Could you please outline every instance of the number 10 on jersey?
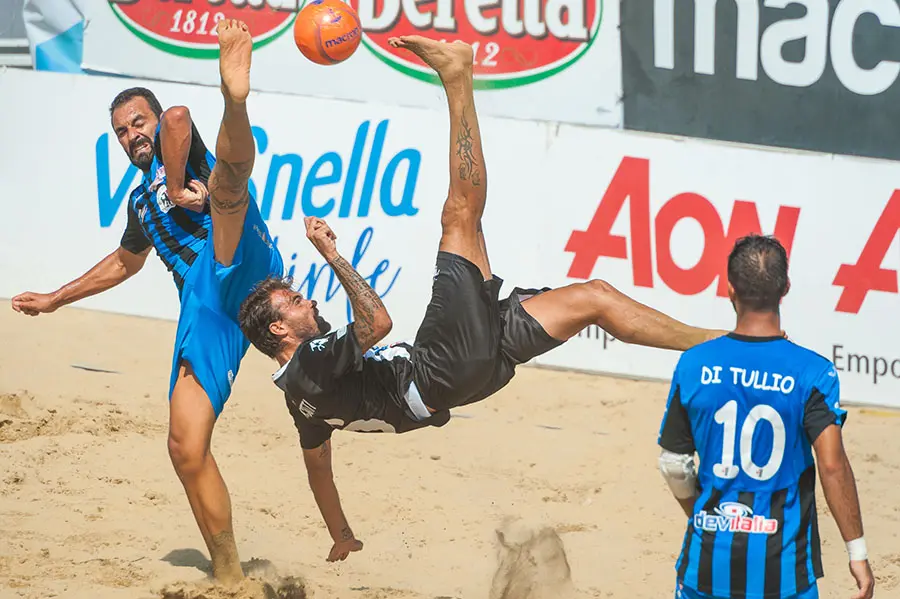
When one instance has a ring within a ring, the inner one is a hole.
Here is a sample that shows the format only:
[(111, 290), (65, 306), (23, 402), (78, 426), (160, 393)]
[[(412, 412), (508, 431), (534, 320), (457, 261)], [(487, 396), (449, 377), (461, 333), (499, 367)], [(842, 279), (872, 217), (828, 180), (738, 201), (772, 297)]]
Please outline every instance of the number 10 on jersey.
[[(758, 481), (766, 481), (775, 476), (780, 468), (784, 456), (785, 444), (785, 429), (783, 420), (778, 412), (771, 406), (762, 404), (756, 406), (749, 411), (741, 426), (739, 445), (740, 466), (735, 464), (735, 457), (738, 408), (738, 401), (730, 400), (715, 413), (715, 422), (724, 426), (722, 457), (721, 462), (713, 466), (713, 475), (723, 479), (735, 479), (741, 469), (750, 477)], [(762, 466), (755, 464), (752, 455), (754, 434), (757, 426), (763, 419), (773, 427), (773, 445), (768, 462)]]

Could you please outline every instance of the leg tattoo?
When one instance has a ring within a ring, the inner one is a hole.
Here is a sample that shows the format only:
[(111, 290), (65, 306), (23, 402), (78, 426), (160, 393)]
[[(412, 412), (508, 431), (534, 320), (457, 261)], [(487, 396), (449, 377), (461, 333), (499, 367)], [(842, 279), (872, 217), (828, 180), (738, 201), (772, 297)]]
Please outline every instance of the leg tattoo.
[(460, 161), (458, 169), (458, 175), (460, 179), (464, 181), (468, 180), (472, 185), (478, 187), (481, 183), (481, 175), (477, 161), (474, 154), (474, 141), (471, 127), (463, 113), (460, 119), (459, 129), (456, 142), (456, 154)]

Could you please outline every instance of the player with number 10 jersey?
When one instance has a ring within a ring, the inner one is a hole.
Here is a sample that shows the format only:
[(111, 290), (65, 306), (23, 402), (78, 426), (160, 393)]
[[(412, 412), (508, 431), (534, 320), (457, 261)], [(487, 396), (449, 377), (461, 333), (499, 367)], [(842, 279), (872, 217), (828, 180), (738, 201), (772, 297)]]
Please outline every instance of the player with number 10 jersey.
[[(788, 288), (786, 254), (776, 239), (754, 236), (739, 241), (729, 260), (729, 283), (739, 322), (734, 332), (686, 350), (677, 364), (659, 437), (662, 453), (659, 466), (689, 517), (681, 553), (676, 565), (679, 599), (814, 599), (817, 595), (816, 580), (823, 576), (815, 497), (816, 473), (815, 448), (826, 497), (830, 505), (841, 495), (842, 503), (832, 509), (846, 541), (862, 538), (862, 527), (852, 474), (839, 435), (847, 414), (839, 404), (840, 384), (833, 364), (825, 358), (790, 341), (780, 334), (779, 303)], [(693, 473), (693, 452), (701, 458), (698, 472)]]

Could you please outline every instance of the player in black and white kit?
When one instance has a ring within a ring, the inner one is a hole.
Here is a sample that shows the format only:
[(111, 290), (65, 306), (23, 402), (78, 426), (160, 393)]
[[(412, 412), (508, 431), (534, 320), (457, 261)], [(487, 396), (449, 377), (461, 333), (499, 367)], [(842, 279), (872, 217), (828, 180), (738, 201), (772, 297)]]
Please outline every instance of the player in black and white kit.
[(439, 74), (446, 92), (450, 111), (450, 187), (442, 215), (442, 228), (431, 299), (414, 342), (374, 347), (391, 329), (392, 321), (378, 295), (337, 251), (334, 234), (322, 219), (306, 218), (307, 236), (334, 271), (349, 296), (355, 321), (334, 331), (319, 315), (316, 304), (291, 289), (290, 281), (268, 278), (244, 301), (239, 318), (241, 328), (255, 347), (282, 364), (273, 381), (282, 389), (298, 430), (313, 493), (334, 542), (328, 561), (341, 560), (362, 548), (346, 521), (332, 477), (330, 440), (334, 430), (401, 433), (428, 426), (440, 426), (449, 422), (449, 409), (485, 399), (506, 385), (514, 375), (516, 366), (552, 349), (593, 323), (625, 342), (680, 351), (726, 333), (687, 326), (627, 297), (600, 280), (554, 289), (515, 289), (507, 299), (498, 299), (502, 280), (492, 274), (480, 223), (486, 200), (487, 179), (472, 89), (472, 47), (462, 43), (447, 44), (413, 35), (391, 39), (392, 46), (411, 49)]

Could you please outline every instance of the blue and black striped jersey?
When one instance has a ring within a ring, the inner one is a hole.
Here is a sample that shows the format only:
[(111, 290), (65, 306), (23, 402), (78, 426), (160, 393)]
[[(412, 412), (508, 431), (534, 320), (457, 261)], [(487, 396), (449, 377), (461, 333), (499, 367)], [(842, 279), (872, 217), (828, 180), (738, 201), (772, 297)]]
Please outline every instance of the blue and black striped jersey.
[[(120, 245), (129, 252), (140, 253), (152, 245), (163, 263), (172, 274), (180, 294), (187, 273), (197, 256), (206, 244), (211, 225), (209, 205), (201, 212), (195, 212), (175, 205), (170, 201), (167, 193), (165, 168), (161, 159), (159, 129), (158, 125), (155, 138), (155, 155), (150, 170), (144, 174), (141, 182), (130, 194), (127, 209), (127, 224)], [(192, 125), (192, 140), (187, 163), (185, 184), (192, 179), (200, 180), (206, 186), (216, 159), (207, 149), (196, 128)]]
[(737, 599), (781, 599), (804, 591), (823, 575), (815, 501), (816, 476), (811, 443), (831, 424), (842, 425), (847, 414), (839, 405), (839, 379), (831, 361), (782, 337), (760, 338), (731, 334), (695, 347), (683, 354), (676, 369), (658, 441), (662, 448), (678, 454), (699, 454), (698, 482), (700, 489), (676, 567), (679, 580), (690, 589), (715, 596)]

